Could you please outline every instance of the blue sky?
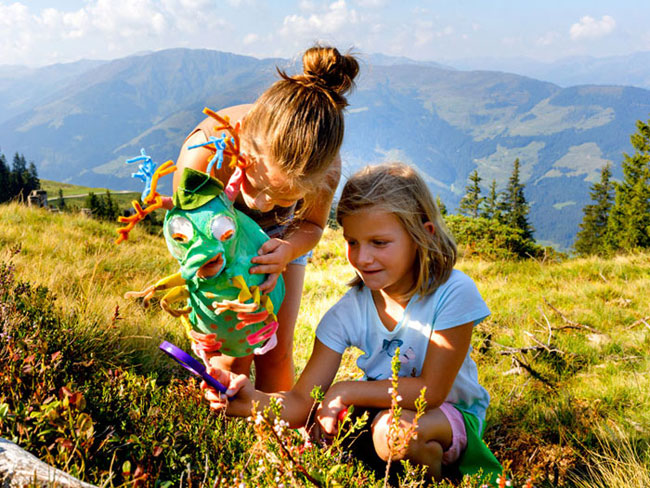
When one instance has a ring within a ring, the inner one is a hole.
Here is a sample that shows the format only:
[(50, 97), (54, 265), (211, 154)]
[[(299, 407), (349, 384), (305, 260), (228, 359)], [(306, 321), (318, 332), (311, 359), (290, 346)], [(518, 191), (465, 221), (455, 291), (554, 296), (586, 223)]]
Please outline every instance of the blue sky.
[(544, 0), (400, 0), (275, 0), (59, 0), (52, 2), (37, 0), (0, 1), (0, 64), (20, 64), (38, 66), (81, 59), (112, 59), (139, 52), (178, 47), (214, 49), (259, 57), (294, 57), (316, 40), (366, 54), (377, 52), (423, 60), (441, 61), (481, 57), (526, 57), (546, 62), (577, 54), (601, 57), (650, 50), (650, 1), (646, 0)]

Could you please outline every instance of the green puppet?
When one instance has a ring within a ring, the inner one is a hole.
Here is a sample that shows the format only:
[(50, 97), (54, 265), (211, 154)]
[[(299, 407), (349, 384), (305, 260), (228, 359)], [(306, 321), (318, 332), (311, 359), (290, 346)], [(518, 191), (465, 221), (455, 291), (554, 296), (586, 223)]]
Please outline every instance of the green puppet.
[[(266, 275), (249, 273), (252, 258), (268, 237), (255, 221), (232, 206), (238, 190), (234, 177), (225, 192), (222, 182), (206, 173), (186, 167), (183, 172), (181, 181), (173, 196), (173, 208), (166, 213), (163, 229), (169, 251), (180, 263), (180, 272), (162, 279), (141, 292), (128, 292), (126, 297), (143, 297), (146, 304), (157, 291), (167, 291), (160, 301), (162, 308), (182, 321), (192, 342), (192, 349), (207, 363), (206, 353), (221, 353), (229, 356), (240, 357), (253, 353), (262, 354), (274, 347), (277, 342), (275, 334), (278, 324), (275, 313), (284, 298), (284, 283), (281, 276), (274, 289), (269, 294), (260, 294), (259, 285), (266, 279)], [(150, 205), (144, 209), (134, 202), (135, 216), (119, 218), (128, 226), (118, 230), (120, 237), (118, 243), (127, 239), (129, 230), (152, 209), (162, 207), (162, 198), (156, 192), (157, 177), (174, 172), (173, 163), (169, 160), (154, 173), (150, 193), (143, 201)], [(231, 148), (236, 163), (238, 154), (238, 140), (234, 137), (220, 148)], [(229, 132), (236, 135), (237, 131), (228, 125)], [(181, 307), (171, 305), (183, 302)]]

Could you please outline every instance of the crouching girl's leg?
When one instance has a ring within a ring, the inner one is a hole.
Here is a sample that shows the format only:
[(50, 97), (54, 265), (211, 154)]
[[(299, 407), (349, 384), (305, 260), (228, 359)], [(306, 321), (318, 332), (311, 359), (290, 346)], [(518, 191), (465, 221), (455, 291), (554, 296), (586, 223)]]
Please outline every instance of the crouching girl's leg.
[(415, 417), (415, 412), (410, 410), (403, 410), (400, 421), (400, 428), (397, 432), (397, 442), (393, 443), (389, 438), (390, 425), (393, 421), (389, 410), (382, 411), (374, 419), (371, 427), (374, 447), (377, 454), (383, 461), (407, 459), (413, 462), (427, 467), (429, 476), (437, 480), (442, 479), (442, 465), (451, 463), (456, 459), (450, 459), (449, 453), (455, 447), (452, 426), (446, 413), (439, 408), (427, 411), (419, 420), (416, 434), (406, 443), (403, 435), (413, 424)]

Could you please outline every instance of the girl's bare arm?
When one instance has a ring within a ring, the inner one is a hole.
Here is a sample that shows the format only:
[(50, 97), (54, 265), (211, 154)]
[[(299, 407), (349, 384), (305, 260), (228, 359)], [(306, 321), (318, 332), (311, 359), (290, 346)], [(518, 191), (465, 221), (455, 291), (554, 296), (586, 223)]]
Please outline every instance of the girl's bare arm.
[[(419, 377), (401, 377), (398, 384), (399, 402), (400, 406), (415, 411), (415, 401), (418, 397), (422, 388), (426, 387), (427, 408), (434, 408), (443, 403), (451, 388), (469, 348), (474, 323), (470, 322), (432, 334), (426, 356), (423, 364), (422, 373)], [(392, 385), (390, 380), (378, 380), (380, 381), (354, 382), (347, 381), (336, 383), (327, 392), (319, 413), (319, 421), (327, 433), (335, 432), (338, 412), (350, 405), (355, 405), (378, 408), (389, 408), (391, 404), (389, 389)]]
[(299, 427), (305, 425), (313, 405), (314, 401), (311, 397), (312, 390), (318, 385), (325, 392), (330, 386), (338, 370), (342, 355), (324, 345), (316, 338), (311, 356), (303, 372), (294, 387), (289, 391), (270, 394), (256, 390), (248, 378), (244, 375), (237, 375), (227, 371), (214, 368), (210, 370), (211, 374), (230, 389), (227, 394), (234, 397), (228, 402), (214, 390), (206, 389), (205, 397), (210, 401), (211, 407), (220, 410), (225, 409), (228, 416), (251, 416), (254, 401), (258, 403), (258, 412), (267, 406), (273, 397), (281, 399), (283, 405), (282, 418), (289, 423), (291, 427)]

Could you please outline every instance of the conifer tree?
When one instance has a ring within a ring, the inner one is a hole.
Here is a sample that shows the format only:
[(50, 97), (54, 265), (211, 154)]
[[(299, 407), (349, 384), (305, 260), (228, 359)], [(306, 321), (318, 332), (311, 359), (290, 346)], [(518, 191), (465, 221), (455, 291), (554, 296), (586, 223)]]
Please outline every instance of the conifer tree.
[(25, 200), (27, 196), (25, 190), (28, 179), (28, 174), (26, 162), (24, 156), (17, 153), (15, 153), (12, 165), (9, 188), (10, 188), (10, 193), (12, 197), (18, 196), (22, 202)]
[(496, 189), (497, 185), (495, 179), (493, 179), (489, 189), (488, 195), (484, 202), (483, 210), (481, 216), (488, 219), (499, 219), (500, 215), (499, 206), (499, 197)]
[(5, 155), (0, 153), (0, 203), (6, 202), (11, 198), (10, 189), (10, 173), (9, 168), (6, 161)]
[(476, 168), (470, 175), (469, 179), (471, 183), (466, 186), (466, 194), (461, 200), (459, 206), (459, 211), (462, 215), (466, 215), (473, 218), (478, 218), (480, 214), (481, 205), (485, 198), (481, 196), (480, 183), (481, 179)]
[(90, 192), (86, 198), (85, 206), (90, 209), (92, 215), (96, 217), (101, 215), (102, 210), (100, 200), (93, 192)]
[(108, 220), (113, 220), (117, 219), (119, 212), (119, 207), (117, 203), (111, 196), (110, 190), (107, 189), (106, 192), (103, 208), (104, 212), (103, 217)]
[(63, 195), (63, 191), (62, 188), (59, 188), (58, 192), (59, 200), (59, 209), (61, 210), (65, 210), (66, 208), (65, 200)]
[(616, 185), (616, 192), (615, 201), (610, 213), (607, 232), (607, 242), (613, 250), (626, 250), (650, 247), (650, 120), (646, 123), (639, 120), (636, 124), (638, 130), (630, 138), (635, 151), (633, 155), (624, 154), (624, 159), (622, 164), (623, 172), (623, 181)]
[(502, 213), (502, 220), (505, 224), (522, 231), (522, 238), (525, 240), (532, 240), (533, 229), (528, 221), (529, 205), (526, 200), (524, 194), (524, 186), (520, 181), (520, 163), (518, 157), (514, 162), (513, 173), (509, 179), (508, 184), (504, 193), (502, 202), (500, 202), (499, 209)]
[(37, 190), (41, 188), (40, 181), (38, 177), (37, 170), (34, 162), (30, 162), (26, 174), (26, 183), (25, 192), (28, 196), (33, 190)]
[(580, 230), (577, 234), (574, 246), (576, 251), (581, 255), (596, 254), (600, 254), (607, 251), (607, 244), (606, 240), (609, 215), (613, 200), (614, 190), (614, 184), (610, 181), (611, 175), (611, 166), (608, 164), (602, 168), (600, 182), (594, 184), (591, 188), (591, 199), (594, 203), (586, 205), (583, 210), (584, 214), (582, 222), (580, 225)]

